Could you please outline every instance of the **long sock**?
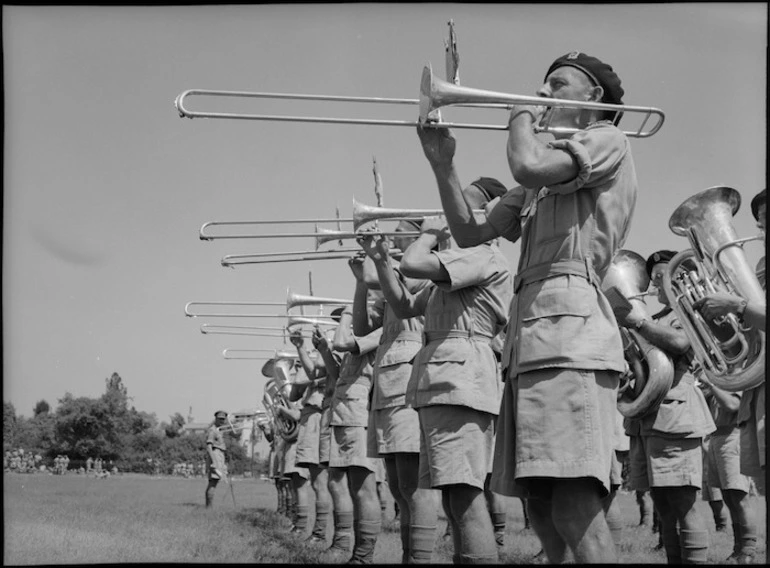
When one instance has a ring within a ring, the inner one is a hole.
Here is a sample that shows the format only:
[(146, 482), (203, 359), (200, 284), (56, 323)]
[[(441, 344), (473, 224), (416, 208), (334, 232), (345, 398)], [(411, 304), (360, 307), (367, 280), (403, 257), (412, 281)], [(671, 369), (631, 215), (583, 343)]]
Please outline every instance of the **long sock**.
[(326, 537), (326, 531), (329, 514), (331, 510), (331, 503), (316, 502), (315, 511), (316, 515), (312, 532), (312, 536), (325, 539)]
[(708, 531), (683, 530), (680, 531), (680, 538), (681, 558), (682, 564), (703, 564), (707, 562), (708, 543), (709, 545)]
[(682, 553), (680, 549), (680, 537), (675, 525), (674, 527), (668, 528), (661, 527), (660, 531), (667, 558), (667, 562), (670, 564), (682, 564)]
[(740, 529), (740, 543), (739, 554), (743, 555), (754, 556), (756, 553), (757, 533), (755, 527), (748, 524), (743, 524)]
[(731, 557), (735, 557), (740, 553), (741, 545), (742, 528), (740, 523), (732, 523), (732, 525), (734, 536), (734, 544), (733, 551)]
[(354, 515), (353, 511), (345, 511), (343, 512), (334, 512), (333, 516), (335, 526), (333, 539), (331, 548), (340, 549), (346, 551), (350, 549), (352, 542), (354, 519)]
[(620, 546), (622, 539), (623, 520), (617, 505), (613, 505), (607, 512), (606, 518), (606, 522), (610, 530), (613, 541), (615, 545), (616, 552), (620, 552)]
[(410, 552), (410, 529), (409, 525), (404, 524), (400, 524), (400, 535), (402, 547), (402, 564), (406, 564), (409, 562)]
[(427, 564), (431, 563), (432, 553), (435, 545), (437, 526), (409, 525), (410, 556), (409, 563), (416, 564)]
[(307, 529), (309, 512), (309, 506), (301, 506), (297, 505), (295, 509), (296, 511), (294, 523), (294, 532), (303, 532)]
[(492, 521), (496, 543), (499, 548), (504, 547), (504, 540), (507, 516), (507, 512), (494, 512), (490, 515)]
[(377, 540), (381, 530), (381, 521), (358, 521), (353, 524), (358, 526), (356, 542), (351, 560), (353, 563), (369, 564), (373, 563), (374, 552)]

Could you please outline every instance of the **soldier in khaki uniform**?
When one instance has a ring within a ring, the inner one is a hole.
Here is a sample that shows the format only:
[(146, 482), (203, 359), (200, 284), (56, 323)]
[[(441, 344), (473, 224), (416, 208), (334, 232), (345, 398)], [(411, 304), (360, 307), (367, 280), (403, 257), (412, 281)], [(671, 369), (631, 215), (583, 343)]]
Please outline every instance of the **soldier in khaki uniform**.
[(367, 456), (367, 433), (370, 394), (374, 358), (381, 334), (381, 329), (363, 337), (356, 337), (352, 330), (352, 311), (348, 308), (343, 311), (333, 342), (334, 351), (345, 353), (340, 363), (328, 356), (324, 356), (329, 379), (335, 382), (330, 408), (331, 435), (329, 453), (329, 488), (335, 504), (335, 539), (328, 550), (336, 556), (339, 552), (346, 553), (350, 544), (349, 528), (353, 529), (354, 542), (351, 563), (372, 564), (377, 538), (381, 529), (381, 514), (376, 485), (374, 461)]
[[(502, 365), (506, 384), (499, 419), (492, 489), (507, 495), (526, 497), (530, 519), (551, 563), (562, 563), (568, 546), (577, 563), (614, 562), (617, 557), (603, 510), (603, 498), (609, 494), (615, 407), (619, 376), (625, 369), (621, 340), (610, 305), (599, 286), (613, 256), (627, 237), (636, 200), (637, 182), (629, 140), (616, 125), (620, 117), (607, 118), (603, 111), (516, 105), (510, 111), (507, 155), (513, 178), (521, 185), (508, 191), (488, 213), (486, 221), (475, 217), (465, 198), (453, 160), (457, 142), (447, 129), (417, 128), (423, 149), (435, 175), (443, 208), (455, 239), (461, 247), (471, 247), (501, 236), (514, 242), (521, 238), (521, 251)], [(553, 61), (536, 95), (550, 98), (622, 104), (623, 89), (612, 67), (585, 53), (571, 52)], [(537, 137), (534, 128), (546, 114), (551, 126), (571, 129), (553, 133), (555, 140), (546, 142)]]
[[(501, 385), (497, 360), (491, 344), (506, 324), (511, 295), (512, 278), (505, 258), (495, 245), (486, 244), (470, 249), (453, 248), (445, 220), (425, 219), (420, 236), (405, 252), (399, 269), (405, 276), (432, 280), (431, 286), (412, 295), (398, 280), (388, 259), (388, 243), (384, 239), (368, 237), (362, 243), (377, 268), (381, 287), (395, 314), (403, 319), (424, 315), (424, 344), (415, 359), (406, 402), (418, 410), (421, 434), (419, 487), (440, 489), (445, 512), (451, 523), (456, 562), (497, 562), (497, 552), (494, 531), (484, 492), (486, 478), (491, 471), (496, 421), (499, 410)], [(479, 208), (506, 190), (497, 181), (486, 178), (488, 182), (475, 182), (464, 192), (474, 208)]]
[(215, 414), (215, 420), (213, 425), (209, 429), (207, 433), (206, 446), (206, 465), (208, 480), (208, 484), (205, 493), (206, 508), (211, 508), (213, 505), (213, 500), (215, 489), (220, 479), (227, 475), (227, 467), (225, 459), (226, 447), (224, 436), (219, 428), (224, 425), (228, 414), (224, 411), (217, 411)]

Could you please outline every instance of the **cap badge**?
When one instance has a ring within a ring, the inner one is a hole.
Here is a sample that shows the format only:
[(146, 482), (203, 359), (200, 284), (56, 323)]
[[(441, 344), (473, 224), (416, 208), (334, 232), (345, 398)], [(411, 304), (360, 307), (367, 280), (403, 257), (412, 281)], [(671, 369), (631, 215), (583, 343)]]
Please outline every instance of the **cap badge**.
[(573, 51), (566, 55), (566, 59), (571, 60), (577, 59), (579, 57), (580, 53), (579, 51)]

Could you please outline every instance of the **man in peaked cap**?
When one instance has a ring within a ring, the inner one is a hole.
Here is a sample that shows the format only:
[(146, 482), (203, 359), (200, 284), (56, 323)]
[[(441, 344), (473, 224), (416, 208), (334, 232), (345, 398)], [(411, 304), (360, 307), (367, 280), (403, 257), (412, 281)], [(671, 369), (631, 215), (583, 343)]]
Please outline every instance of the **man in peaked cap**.
[[(466, 199), (453, 162), (457, 141), (448, 129), (418, 127), (418, 134), (437, 181), (440, 197), (453, 236), (460, 247), (471, 247), (502, 236), (513, 242), (521, 240), (521, 251), (502, 364), (506, 384), (498, 422), (492, 490), (507, 495), (527, 498), (529, 516), (550, 562), (562, 563), (568, 546), (578, 563), (616, 562), (615, 548), (601, 503), (609, 492), (618, 381), (626, 366), (617, 323), (599, 285), (613, 256), (626, 241), (636, 201), (637, 181), (629, 140), (617, 126), (619, 116), (607, 117), (605, 111), (568, 108), (551, 109), (534, 105), (514, 105), (509, 113), (508, 164), (518, 186), (508, 190), (488, 212), (486, 220), (475, 217)], [(620, 104), (624, 95), (620, 79), (610, 65), (577, 50), (561, 56), (550, 65), (537, 95), (546, 98)], [(540, 123), (561, 128), (550, 142), (539, 138), (533, 128)]]
[(214, 493), (219, 480), (227, 475), (227, 468), (225, 458), (226, 446), (223, 434), (219, 427), (224, 426), (227, 416), (227, 412), (220, 410), (215, 413), (215, 421), (208, 429), (206, 441), (206, 464), (208, 483), (205, 493), (206, 508), (211, 508), (213, 505)]

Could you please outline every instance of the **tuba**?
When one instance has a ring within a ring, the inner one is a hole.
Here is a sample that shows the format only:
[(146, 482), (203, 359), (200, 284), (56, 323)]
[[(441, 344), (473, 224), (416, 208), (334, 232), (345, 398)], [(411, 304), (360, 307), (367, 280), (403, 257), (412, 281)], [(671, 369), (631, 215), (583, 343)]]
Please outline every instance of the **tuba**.
[[(671, 358), (663, 351), (650, 343), (636, 331), (620, 327), (625, 359), (628, 364), (630, 372), (622, 379), (618, 394), (617, 406), (620, 413), (627, 418), (640, 418), (656, 410), (673, 384), (674, 368)], [(602, 282), (602, 289), (613, 307), (619, 303), (630, 309), (636, 306), (646, 310), (643, 298), (649, 286), (650, 280), (646, 272), (645, 261), (638, 253), (627, 250), (619, 250), (615, 255)]]
[(288, 359), (270, 360), (266, 365), (270, 364), (273, 376), (266, 384), (263, 397), (263, 404), (271, 417), (278, 433), (284, 440), (290, 443), (296, 441), (299, 429), (299, 424), (297, 420), (288, 418), (278, 413), (277, 407), (291, 408), (292, 406), (288, 398), (288, 392), (291, 387), (291, 378), (292, 362)]
[(692, 307), (693, 303), (709, 293), (724, 292), (737, 295), (751, 302), (765, 303), (765, 294), (757, 275), (748, 262), (743, 246), (747, 242), (761, 239), (761, 236), (738, 239), (731, 220), (740, 207), (740, 194), (734, 188), (715, 186), (690, 197), (675, 210), (669, 221), (669, 227), (675, 234), (689, 238), (691, 248), (681, 252), (672, 258), (663, 277), (662, 285), (671, 307), (678, 316), (691, 343), (695, 357), (709, 381), (723, 390), (737, 392), (753, 388), (764, 382), (765, 366), (765, 334), (760, 330), (748, 327), (734, 314), (708, 321)]

